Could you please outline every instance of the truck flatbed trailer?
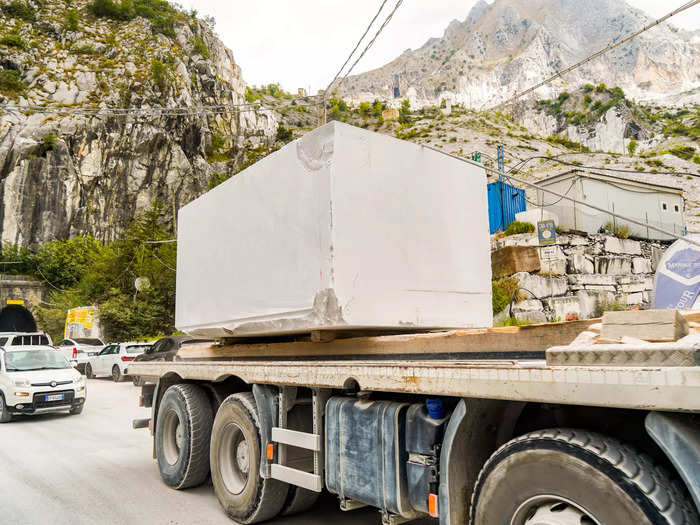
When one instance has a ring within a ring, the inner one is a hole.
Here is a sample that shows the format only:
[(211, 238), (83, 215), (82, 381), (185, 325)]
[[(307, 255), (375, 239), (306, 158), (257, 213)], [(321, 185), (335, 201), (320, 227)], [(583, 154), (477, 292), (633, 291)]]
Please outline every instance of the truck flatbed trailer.
[(383, 524), (401, 523), (432, 515), (441, 525), (514, 523), (519, 525), (580, 523), (697, 523), (700, 500), (700, 430), (696, 414), (700, 408), (700, 343), (608, 344), (568, 347), (575, 336), (599, 320), (520, 327), (348, 338), (326, 341), (240, 342), (183, 347), (173, 361), (134, 362), (127, 373), (156, 381), (143, 387), (143, 405), (153, 407), (153, 417), (135, 426), (150, 426), (162, 478), (177, 489), (199, 483), (210, 471), (216, 493), (227, 514), (240, 523), (255, 523), (309, 508), (323, 489), (337, 494), (344, 511), (370, 504), (380, 508)]

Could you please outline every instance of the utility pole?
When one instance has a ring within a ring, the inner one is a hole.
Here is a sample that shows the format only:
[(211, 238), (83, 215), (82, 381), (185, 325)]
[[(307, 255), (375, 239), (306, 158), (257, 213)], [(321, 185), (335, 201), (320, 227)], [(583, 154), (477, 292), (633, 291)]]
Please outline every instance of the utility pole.
[(504, 189), (504, 152), (503, 145), (497, 145), (497, 159), (498, 181), (498, 189), (500, 196), (501, 220), (501, 228), (505, 229), (505, 216)]
[(326, 97), (325, 90), (319, 90), (316, 98), (317, 102), (317, 127), (323, 126), (326, 122)]

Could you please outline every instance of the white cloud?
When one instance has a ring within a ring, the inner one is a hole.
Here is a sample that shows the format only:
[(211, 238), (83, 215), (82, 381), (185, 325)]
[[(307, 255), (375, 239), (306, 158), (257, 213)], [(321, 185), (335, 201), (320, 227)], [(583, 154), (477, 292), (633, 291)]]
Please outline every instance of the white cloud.
[[(298, 87), (311, 87), (313, 92), (326, 86), (354, 46), (379, 6), (380, 0), (268, 0), (264, 1), (222, 0), (180, 0), (187, 9), (196, 8), (201, 15), (212, 15), (216, 20), (216, 31), (227, 46), (233, 50), (236, 61), (241, 66), (246, 82), (257, 85), (272, 82), (280, 82), (285, 89), (295, 92)], [(451, 19), (464, 20), (476, 0), (406, 0), (364, 59), (359, 62), (355, 72), (366, 71), (384, 65), (407, 49), (420, 47), (428, 38), (442, 35)], [(630, 0), (629, 4), (644, 10), (652, 16), (660, 16), (683, 4), (685, 0), (662, 2), (655, 0)], [(672, 23), (686, 29), (700, 29), (700, 5), (676, 16)], [(394, 1), (389, 0), (384, 9), (387, 14)], [(380, 14), (376, 27), (385, 16)], [(374, 27), (369, 35), (376, 33)]]

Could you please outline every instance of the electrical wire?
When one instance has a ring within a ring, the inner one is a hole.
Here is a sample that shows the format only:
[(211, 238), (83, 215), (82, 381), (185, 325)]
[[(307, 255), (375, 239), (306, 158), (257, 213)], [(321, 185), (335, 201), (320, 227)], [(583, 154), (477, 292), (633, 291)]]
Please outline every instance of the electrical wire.
[(350, 54), (345, 61), (333, 79), (329, 84), (326, 90), (328, 93), (333, 84), (339, 77), (343, 70), (359, 47), (361, 43), (364, 39), (386, 4), (389, 0), (383, 0), (381, 4), (379, 9), (374, 16), (361, 37)]
[(495, 106), (495, 108), (499, 108), (516, 100), (548, 84), (554, 80), (576, 69), (626, 43), (650, 29), (664, 22), (670, 18), (700, 3), (700, 0), (692, 0), (641, 29), (616, 42), (612, 43), (581, 61), (558, 72), (539, 83), (516, 94)]
[[(336, 87), (336, 90), (340, 90), (343, 83), (351, 73), (359, 61), (363, 58), (366, 53), (372, 46), (378, 37), (391, 20), (396, 12), (403, 2), (403, 0), (398, 0), (394, 8), (389, 14), (374, 36), (340, 81)], [(700, 2), (700, 0), (696, 1)]]
[[(675, 233), (650, 225), (629, 217), (621, 215), (598, 206), (578, 200), (545, 187), (538, 186), (537, 184), (510, 176), (511, 179), (522, 185), (526, 185), (562, 198), (570, 201), (576, 204), (593, 209), (611, 216), (645, 228), (668, 236), (675, 239), (682, 240), (695, 246), (700, 247), (700, 241), (696, 241), (688, 237), (679, 236)], [(499, 174), (498, 170), (493, 169), (476, 162), (464, 158), (457, 155), (446, 152), (434, 147), (422, 144), (421, 147), (437, 152), (468, 164), (473, 165), (496, 174)]]

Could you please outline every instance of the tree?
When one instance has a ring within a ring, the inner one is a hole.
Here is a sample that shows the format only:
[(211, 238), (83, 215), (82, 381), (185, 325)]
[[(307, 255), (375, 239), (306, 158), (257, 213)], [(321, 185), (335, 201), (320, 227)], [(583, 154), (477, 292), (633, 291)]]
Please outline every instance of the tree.
[(410, 108), (410, 102), (408, 99), (404, 99), (401, 104), (399, 111), (399, 119), (398, 119), (401, 124), (405, 124), (410, 122), (411, 118), (410, 117), (411, 113)]

